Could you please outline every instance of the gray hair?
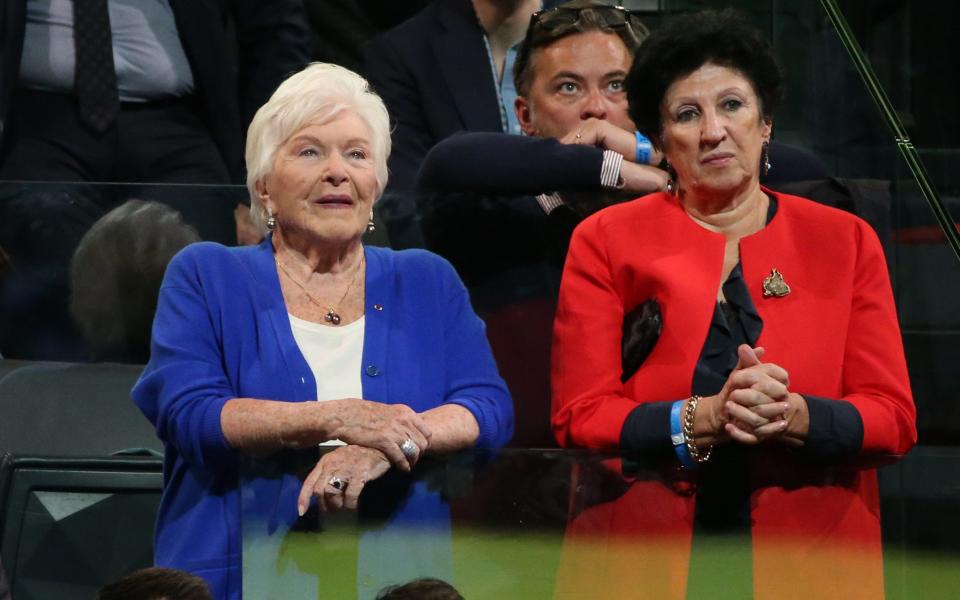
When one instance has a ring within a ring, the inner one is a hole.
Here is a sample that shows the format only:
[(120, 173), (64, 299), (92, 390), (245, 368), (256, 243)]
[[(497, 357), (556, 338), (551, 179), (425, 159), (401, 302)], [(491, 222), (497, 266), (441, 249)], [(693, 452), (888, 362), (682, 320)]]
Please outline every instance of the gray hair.
[(251, 221), (265, 232), (266, 210), (260, 200), (256, 187), (257, 183), (271, 172), (276, 152), (284, 142), (311, 121), (329, 122), (345, 110), (354, 111), (370, 129), (373, 157), (375, 164), (377, 184), (376, 197), (382, 194), (388, 180), (387, 161), (391, 147), (388, 112), (381, 98), (374, 92), (363, 77), (341, 66), (325, 63), (313, 63), (284, 81), (255, 115), (248, 129), (246, 147), (247, 186), (251, 201)]
[(70, 274), (71, 285), (70, 312), (88, 343), (93, 359), (129, 361), (145, 363), (149, 357), (151, 327), (166, 266), (175, 254), (189, 244), (200, 241), (200, 237), (193, 227), (184, 223), (180, 213), (166, 205), (151, 201), (132, 199), (104, 215), (83, 236), (72, 258)]

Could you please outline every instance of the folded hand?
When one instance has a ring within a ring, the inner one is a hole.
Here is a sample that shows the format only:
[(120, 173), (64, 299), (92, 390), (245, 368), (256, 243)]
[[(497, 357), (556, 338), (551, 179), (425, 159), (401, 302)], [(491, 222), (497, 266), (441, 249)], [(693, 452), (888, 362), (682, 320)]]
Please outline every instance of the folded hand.
[(336, 449), (322, 456), (302, 485), (297, 504), (298, 514), (303, 515), (309, 506), (311, 496), (317, 496), (318, 506), (322, 512), (333, 512), (341, 508), (356, 509), (359, 496), (366, 483), (380, 477), (389, 470), (390, 464), (383, 452), (370, 448), (348, 445)]
[(359, 399), (327, 400), (327, 406), (338, 423), (335, 432), (335, 437), (349, 444), (363, 446), (381, 451), (393, 465), (402, 470), (409, 471), (428, 447), (432, 433), (423, 418), (406, 405), (400, 404), (387, 404)]

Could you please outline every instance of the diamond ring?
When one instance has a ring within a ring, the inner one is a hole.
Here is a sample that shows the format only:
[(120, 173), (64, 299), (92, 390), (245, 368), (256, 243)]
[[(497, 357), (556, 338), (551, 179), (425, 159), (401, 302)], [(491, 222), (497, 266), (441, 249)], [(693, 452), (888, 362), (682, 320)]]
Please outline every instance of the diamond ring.
[(408, 459), (416, 457), (420, 451), (419, 447), (408, 437), (400, 446), (401, 451)]

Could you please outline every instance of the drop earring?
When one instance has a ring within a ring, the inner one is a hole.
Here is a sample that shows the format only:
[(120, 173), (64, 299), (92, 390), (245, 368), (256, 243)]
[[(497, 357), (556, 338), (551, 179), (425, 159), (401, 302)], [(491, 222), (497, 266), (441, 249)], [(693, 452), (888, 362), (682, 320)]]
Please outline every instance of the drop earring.
[(761, 173), (763, 176), (767, 176), (772, 167), (769, 158), (769, 151), (768, 149), (769, 145), (769, 141), (764, 141), (762, 146), (761, 155)]
[(374, 221), (374, 217), (372, 209), (371, 208), (369, 219), (367, 225), (367, 232), (371, 232), (375, 231), (376, 227)]
[(668, 161), (664, 158), (664, 168), (668, 175), (668, 180), (666, 184), (665, 191), (669, 194), (675, 194), (677, 189), (676, 175), (674, 170)]
[(267, 209), (267, 213), (266, 226), (269, 231), (274, 231), (276, 227), (277, 222), (275, 217), (270, 209)]

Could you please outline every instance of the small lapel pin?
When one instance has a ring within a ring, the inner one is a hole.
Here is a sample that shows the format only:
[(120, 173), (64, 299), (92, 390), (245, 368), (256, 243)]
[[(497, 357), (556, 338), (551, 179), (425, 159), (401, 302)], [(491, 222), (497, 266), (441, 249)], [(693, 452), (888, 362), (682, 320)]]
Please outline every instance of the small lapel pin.
[(772, 268), (771, 274), (764, 279), (762, 284), (764, 297), (782, 297), (790, 294), (791, 290), (790, 286), (785, 282), (783, 276), (776, 268)]

